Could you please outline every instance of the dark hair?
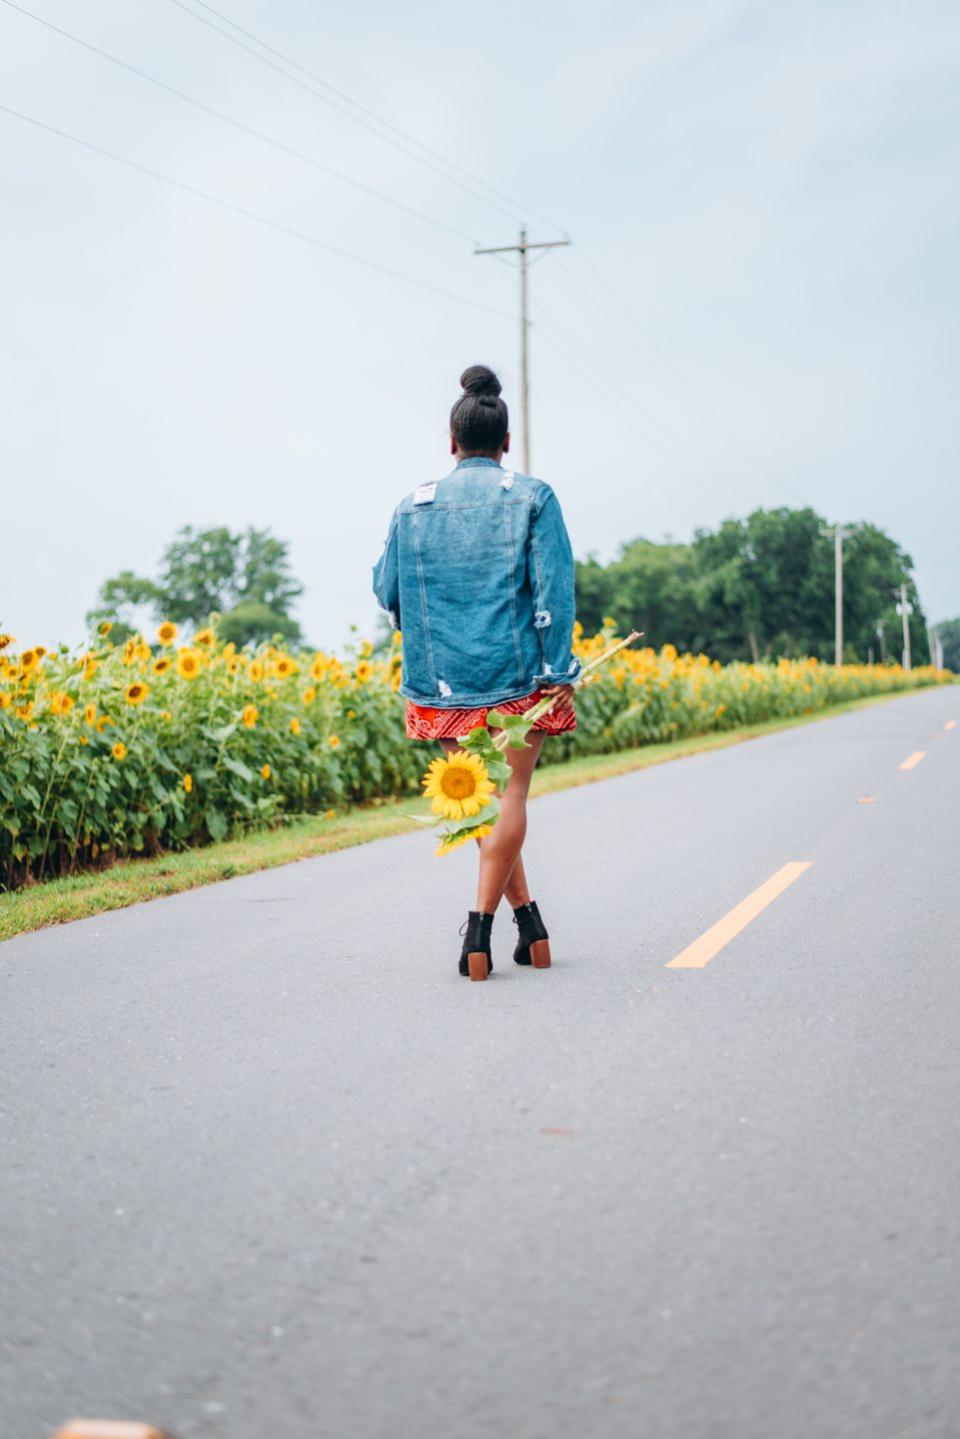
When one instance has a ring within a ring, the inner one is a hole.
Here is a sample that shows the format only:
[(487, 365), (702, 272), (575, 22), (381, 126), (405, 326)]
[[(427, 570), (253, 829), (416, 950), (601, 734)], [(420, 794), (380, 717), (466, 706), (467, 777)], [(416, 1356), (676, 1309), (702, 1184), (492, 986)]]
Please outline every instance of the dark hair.
[(450, 428), (453, 439), (463, 454), (479, 454), (493, 457), (501, 451), (509, 428), (508, 408), (501, 396), (501, 384), (494, 372), (484, 365), (474, 365), (467, 368), (459, 378), (463, 392), (453, 406), (450, 415)]

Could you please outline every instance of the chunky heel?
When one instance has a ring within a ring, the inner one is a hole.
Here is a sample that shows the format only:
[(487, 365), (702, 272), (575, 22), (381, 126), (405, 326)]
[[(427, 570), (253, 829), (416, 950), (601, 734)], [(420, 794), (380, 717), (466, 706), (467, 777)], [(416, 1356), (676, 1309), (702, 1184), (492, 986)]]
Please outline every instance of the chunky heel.
[(469, 977), (471, 981), (486, 981), (489, 974), (489, 956), (483, 952), (471, 952), (467, 956)]
[(491, 932), (494, 915), (490, 913), (471, 911), (460, 931), (461, 935), (465, 935), (458, 967), (460, 975), (475, 981), (486, 980), (492, 971), (493, 965), (491, 954)]
[(529, 903), (515, 908), (513, 918), (518, 930), (517, 942), (513, 957), (516, 964), (541, 969), (551, 967), (551, 955), (548, 934), (535, 900)]
[(530, 944), (530, 960), (532, 967), (542, 969), (551, 967), (551, 958), (549, 940), (543, 939)]

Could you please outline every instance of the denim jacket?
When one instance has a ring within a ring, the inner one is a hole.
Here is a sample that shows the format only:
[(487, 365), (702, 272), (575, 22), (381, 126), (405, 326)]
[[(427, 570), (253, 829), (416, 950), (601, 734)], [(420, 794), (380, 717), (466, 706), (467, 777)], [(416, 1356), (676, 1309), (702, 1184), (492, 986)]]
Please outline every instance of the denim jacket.
[(373, 589), (379, 603), (404, 636), (400, 692), (409, 699), (434, 708), (481, 707), (528, 695), (543, 684), (572, 682), (581, 666), (571, 649), (575, 612), (573, 554), (558, 500), (548, 483), (506, 469), (486, 457), (467, 457), (444, 479), (422, 485), (395, 508), (382, 554), (373, 571)]

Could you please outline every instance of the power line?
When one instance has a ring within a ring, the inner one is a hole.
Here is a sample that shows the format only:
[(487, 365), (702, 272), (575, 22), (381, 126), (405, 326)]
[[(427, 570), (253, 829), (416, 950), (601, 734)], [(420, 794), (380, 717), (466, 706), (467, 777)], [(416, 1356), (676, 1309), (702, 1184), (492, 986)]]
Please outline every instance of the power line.
[(0, 0), (4, 5), (86, 50), (233, 127), (260, 140), (273, 148), (322, 172), (370, 196), (378, 199), (428, 224), (473, 244), (477, 243), (476, 237), (433, 217), (333, 168), (238, 119), (194, 97), (174, 86), (58, 26), (11, 0)]
[(100, 156), (114, 161), (181, 191), (202, 199), (222, 209), (357, 265), (473, 308), (480, 309), (504, 319), (513, 320), (512, 316), (482, 302), (459, 295), (377, 262), (360, 256), (258, 212), (242, 206), (79, 137), (6, 105), (0, 104), (1, 111)]
[(325, 83), (319, 80), (315, 83), (310, 83), (272, 60), (263, 53), (191, 8), (181, 0), (170, 0), (173, 4), (197, 20), (304, 90), (349, 118), (435, 173), (448, 182), (456, 185), (477, 200), (489, 205), (516, 221), (515, 210), (507, 210), (466, 183), (447, 173), (434, 163), (389, 134), (385, 134), (371, 123), (352, 113), (337, 101), (324, 94), (318, 86)]
[[(619, 292), (594, 262), (581, 249), (579, 257), (616, 301), (619, 309), (633, 324), (662, 364), (674, 378), (665, 377), (676, 388), (676, 380), (682, 384), (686, 399), (727, 436), (759, 471), (778, 485), (782, 491), (804, 506), (809, 502), (802, 496), (754, 451), (724, 419), (699, 391), (693, 382), (667, 353), (652, 334), (625, 302)], [(566, 268), (562, 267), (569, 280), (580, 289), (594, 305), (622, 333), (626, 335), (626, 331), (600, 304), (587, 288), (574, 278)], [(642, 347), (628, 335), (640, 353), (644, 353)], [(657, 368), (657, 364), (646, 355), (647, 361)]]
[[(550, 336), (538, 327), (537, 332), (542, 340), (582, 379), (610, 406), (614, 413), (623, 418), (625, 413), (614, 401), (611, 391), (617, 392), (633, 410), (636, 405), (634, 398), (617, 383), (583, 348), (577, 340), (559, 326), (560, 332), (568, 342), (573, 344), (584, 353), (606, 381), (608, 388), (601, 386), (570, 357)], [(628, 418), (633, 429), (685, 475), (725, 508), (730, 502), (668, 450), (658, 439), (637, 423), (632, 413)], [(537, 306), (539, 313), (544, 314), (542, 306)]]
[[(530, 217), (564, 233), (559, 226), (520, 203), (465, 167), (438, 152), (335, 86), (218, 10), (206, 0), (194, 0), (195, 5), (213, 15), (268, 53), (285, 63), (361, 113), (473, 183), (482, 187), (516, 210), (522, 210)], [(191, 11), (199, 21), (205, 18)], [(188, 8), (181, 4), (180, 8)]]
[[(536, 310), (550, 324), (591, 363), (609, 386), (618, 391), (630, 406), (637, 410), (675, 445), (688, 455), (695, 463), (700, 465), (729, 488), (739, 492), (740, 496), (755, 504), (760, 503), (757, 497), (732, 481), (704, 461), (680, 438), (614, 377), (605, 368), (579, 340), (563, 327), (561, 323), (539, 302)], [(709, 486), (673, 455), (659, 442), (652, 441), (670, 459), (723, 503), (727, 503)]]

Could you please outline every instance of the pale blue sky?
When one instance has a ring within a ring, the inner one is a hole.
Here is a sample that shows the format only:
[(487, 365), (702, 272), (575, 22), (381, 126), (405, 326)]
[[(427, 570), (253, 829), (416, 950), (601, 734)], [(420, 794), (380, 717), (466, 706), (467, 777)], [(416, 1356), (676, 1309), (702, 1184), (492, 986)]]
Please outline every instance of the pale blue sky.
[[(216, 107), (488, 244), (509, 243), (523, 217), (537, 239), (569, 230), (575, 245), (533, 268), (533, 466), (560, 494), (577, 554), (610, 555), (631, 536), (682, 536), (754, 505), (808, 500), (832, 520), (872, 519), (913, 553), (922, 599), (932, 619), (960, 613), (955, 427), (960, 13), (951, 3), (602, 3), (319, 5), (286, 0), (217, 0), (218, 7), (368, 107), (521, 202), (503, 213), (472, 198), (253, 59), (168, 0), (21, 0), (28, 9)], [(351, 621), (368, 631), (376, 611), (368, 585), (393, 503), (416, 484), (447, 470), (445, 423), (463, 365), (482, 360), (501, 370), (509, 402), (516, 400), (515, 276), (463, 240), (388, 207), (164, 94), (0, 4), (0, 102), (340, 247), (502, 312), (493, 314), (398, 282), (209, 206), (0, 112), (0, 175), (3, 184), (2, 519), (0, 623), (26, 642), (78, 641), (101, 579), (125, 566), (149, 573), (179, 524), (265, 525), (292, 541), (295, 569), (308, 586), (299, 615), (315, 643), (338, 644)], [(759, 465), (674, 387), (625, 306), (763, 463)], [(576, 286), (592, 289), (622, 329), (610, 325)]]

